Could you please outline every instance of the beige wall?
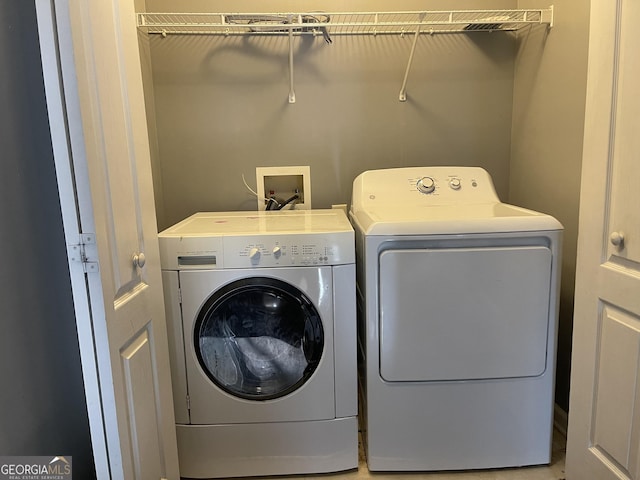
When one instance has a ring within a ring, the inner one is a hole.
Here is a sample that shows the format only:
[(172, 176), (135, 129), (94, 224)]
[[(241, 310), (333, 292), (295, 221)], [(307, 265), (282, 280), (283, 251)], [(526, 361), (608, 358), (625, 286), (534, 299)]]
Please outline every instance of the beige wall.
[[(555, 25), (549, 33), (535, 29), (519, 38), (515, 68), (513, 124), (508, 202), (548, 213), (556, 217), (565, 227), (564, 237), (557, 376), (556, 401), (564, 410), (568, 410), (568, 399), (576, 249), (585, 98), (589, 16), (589, 2), (584, 0), (567, 0), (555, 4)], [(547, 0), (519, 0), (518, 8), (540, 8), (549, 5)]]

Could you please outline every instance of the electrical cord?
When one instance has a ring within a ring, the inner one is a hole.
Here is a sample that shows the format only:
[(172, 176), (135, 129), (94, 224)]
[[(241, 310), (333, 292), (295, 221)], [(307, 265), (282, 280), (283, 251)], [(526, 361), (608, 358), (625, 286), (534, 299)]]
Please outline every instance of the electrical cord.
[[(260, 198), (260, 195), (254, 190), (250, 187), (246, 181), (244, 174), (242, 172), (242, 179), (245, 186), (252, 194), (256, 196), (256, 198)], [(267, 202), (273, 201), (272, 200), (272, 199), (264, 197), (262, 199)]]

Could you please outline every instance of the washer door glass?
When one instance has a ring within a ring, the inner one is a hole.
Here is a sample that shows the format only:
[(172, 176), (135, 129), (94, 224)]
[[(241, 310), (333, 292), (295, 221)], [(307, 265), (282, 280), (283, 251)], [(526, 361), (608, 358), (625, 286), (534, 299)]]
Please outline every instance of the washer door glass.
[(266, 400), (281, 397), (297, 389), (309, 379), (317, 367), (323, 352), (324, 336), (320, 316), (311, 301), (297, 288), (281, 280), (271, 278), (253, 277), (234, 281), (215, 292), (203, 306), (196, 321), (194, 335), (194, 344), (198, 360), (205, 373), (218, 387), (235, 396), (253, 400)]

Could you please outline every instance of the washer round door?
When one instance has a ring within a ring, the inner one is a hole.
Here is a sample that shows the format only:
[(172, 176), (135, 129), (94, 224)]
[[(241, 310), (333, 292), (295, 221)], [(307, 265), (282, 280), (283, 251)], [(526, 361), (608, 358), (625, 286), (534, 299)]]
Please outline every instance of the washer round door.
[(184, 356), (184, 385), (189, 423), (198, 425), (245, 424), (268, 422), (320, 420), (332, 419), (336, 416), (334, 343), (334, 287), (332, 266), (309, 266), (280, 268), (200, 270), (180, 272), (180, 283)]
[(325, 339), (322, 323), (318, 312), (311, 301), (297, 288), (279, 279), (266, 277), (250, 277), (236, 280), (219, 289), (205, 302), (196, 319), (193, 339), (195, 352), (200, 366), (210, 380), (228, 394), (244, 399), (262, 401), (283, 397), (296, 390), (306, 383), (316, 370), (321, 360)]

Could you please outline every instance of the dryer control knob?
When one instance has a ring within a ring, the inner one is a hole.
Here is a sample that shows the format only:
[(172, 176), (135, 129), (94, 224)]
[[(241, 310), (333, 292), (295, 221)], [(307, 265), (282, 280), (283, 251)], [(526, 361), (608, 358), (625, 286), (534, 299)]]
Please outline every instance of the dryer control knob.
[(435, 189), (435, 182), (433, 178), (429, 177), (422, 177), (417, 183), (417, 188), (420, 192), (428, 194), (428, 193), (432, 193)]
[(281, 254), (282, 254), (281, 247), (277, 246), (275, 246), (272, 251), (273, 254), (276, 259), (280, 258)]
[(249, 257), (251, 261), (252, 264), (257, 264), (259, 263), (261, 254), (259, 249), (254, 247), (250, 249), (249, 253)]
[(461, 187), (461, 182), (459, 178), (455, 177), (453, 178), (451, 178), (449, 182), (450, 187), (455, 190), (459, 190)]

